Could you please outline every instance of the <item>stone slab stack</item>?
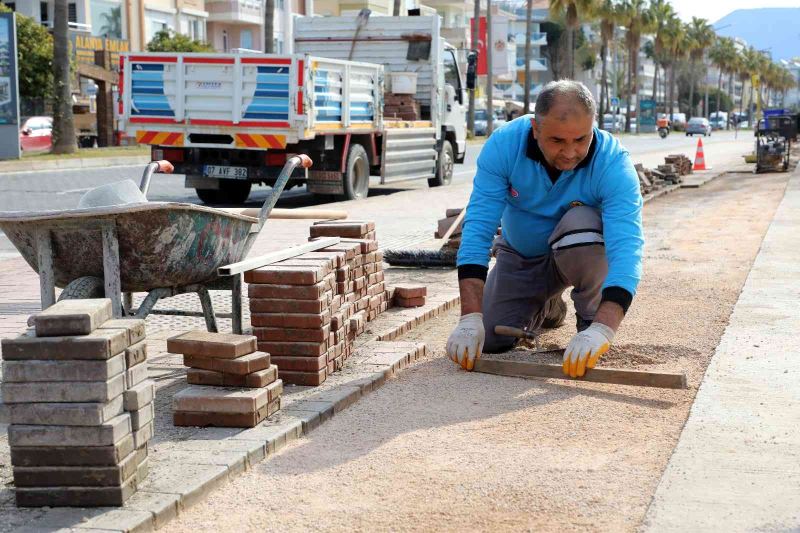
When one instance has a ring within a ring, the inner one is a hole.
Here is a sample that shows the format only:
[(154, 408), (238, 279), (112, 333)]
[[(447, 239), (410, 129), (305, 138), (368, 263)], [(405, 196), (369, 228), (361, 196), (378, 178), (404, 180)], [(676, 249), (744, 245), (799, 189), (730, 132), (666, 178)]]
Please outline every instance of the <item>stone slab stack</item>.
[(153, 416), (154, 383), (147, 379), (145, 332), (144, 320), (112, 319), (111, 301), (106, 299), (61, 301), (34, 317), (34, 327), (18, 338), (2, 340), (3, 370), (2, 395), (10, 424), (8, 431), (17, 505), (26, 507), (55, 506), (121, 506), (137, 489), (148, 472), (148, 442), (153, 436)]
[(393, 298), (394, 306), (407, 308), (423, 306), (426, 302), (427, 291), (427, 287), (423, 285), (400, 284), (394, 287)]
[(413, 95), (394, 93), (384, 93), (384, 118), (387, 120), (397, 119), (413, 121), (420, 120), (421, 114), (421, 106), (416, 100)]
[(184, 365), (188, 366), (187, 381), (191, 386), (177, 393), (173, 399), (173, 422), (177, 426), (253, 427), (280, 409), (283, 383), (278, 377), (278, 367), (273, 364), (269, 353), (258, 351), (256, 336), (215, 333), (195, 330), (168, 339), (167, 348), (169, 352), (182, 354)]
[(691, 174), (693, 167), (693, 162), (684, 154), (672, 154), (665, 157), (665, 164), (669, 164), (674, 165), (676, 171), (680, 176)]
[(390, 299), (384, 283), (383, 254), (378, 250), (374, 221), (334, 221), (315, 224), (310, 230), (311, 240), (333, 236), (343, 239), (337, 245), (272, 264), (246, 273), (253, 331), (258, 340), (258, 348), (272, 354), (272, 359), (281, 369), (281, 377), (286, 383), (315, 386), (324, 382), (328, 375), (340, 369), (352, 352), (352, 341), (366, 329), (366, 324), (388, 308)]

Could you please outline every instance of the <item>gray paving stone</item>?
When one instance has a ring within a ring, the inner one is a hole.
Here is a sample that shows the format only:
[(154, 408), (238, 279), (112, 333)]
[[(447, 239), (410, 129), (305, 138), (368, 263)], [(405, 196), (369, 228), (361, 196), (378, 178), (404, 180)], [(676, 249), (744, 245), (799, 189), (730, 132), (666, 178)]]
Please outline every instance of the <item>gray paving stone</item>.
[(150, 423), (137, 430), (133, 432), (134, 444), (135, 448), (139, 448), (145, 445), (153, 438), (154, 434), (154, 423), (150, 421)]
[[(194, 440), (196, 439), (183, 440), (178, 443), (180, 450), (191, 451), (226, 452), (238, 452), (246, 454), (248, 466), (254, 465), (265, 459), (267, 452), (266, 443), (258, 440), (240, 440), (232, 438), (225, 438), (227, 439), (217, 441), (207, 440)], [(163, 444), (158, 446), (159, 453), (172, 453), (172, 446), (164, 451)]]
[(107, 403), (44, 403), (8, 404), (9, 421), (14, 424), (39, 425), (88, 426), (95, 426), (100, 425), (123, 413), (123, 395), (119, 396)]
[(125, 375), (121, 374), (105, 381), (55, 382), (3, 383), (1, 388), (3, 400), (5, 404), (20, 403), (76, 403), (107, 402), (122, 394), (125, 388)]
[(126, 411), (134, 411), (140, 409), (146, 405), (152, 403), (155, 395), (155, 382), (151, 380), (146, 380), (123, 392), (124, 403), (124, 407)]
[(136, 491), (137, 483), (135, 475), (120, 487), (55, 487), (17, 488), (15, 492), (18, 507), (43, 507), (80, 506), (90, 507), (121, 506)]
[(150, 403), (135, 411), (130, 411), (131, 423), (132, 429), (136, 431), (153, 421), (155, 415), (154, 404)]
[(178, 515), (178, 508), (180, 500), (180, 495), (176, 494), (149, 492), (145, 492), (140, 490), (127, 501), (125, 507), (127, 509), (151, 512), (153, 517), (153, 526), (157, 529), (163, 526)]
[(151, 473), (147, 479), (142, 483), (139, 490), (145, 492), (165, 493), (176, 494), (180, 496), (180, 509), (186, 509), (202, 500), (215, 488), (228, 480), (228, 470), (226, 466), (218, 465), (184, 465), (179, 469), (171, 465), (167, 458), (165, 461), (152, 460), (150, 465)]
[(169, 451), (168, 455), (169, 461), (176, 464), (201, 465), (221, 465), (227, 467), (230, 474), (237, 475), (245, 471), (248, 466), (247, 452), (231, 450), (224, 451), (218, 450), (213, 451), (209, 450), (187, 450), (175, 448)]
[(2, 361), (3, 382), (7, 383), (16, 382), (42, 382), (105, 381), (123, 372), (125, 368), (124, 354), (118, 354), (110, 359), (97, 361), (52, 361), (42, 360), (20, 361)]
[(152, 531), (155, 526), (153, 513), (147, 511), (130, 509), (126, 502), (126, 507), (123, 509), (117, 509), (109, 510), (82, 523), (77, 529), (80, 530), (90, 530), (94, 532), (98, 530), (122, 531), (128, 533), (142, 533)]
[(252, 413), (265, 406), (269, 401), (269, 388), (257, 389), (246, 389), (200, 386), (190, 386), (173, 395), (173, 410), (178, 411), (201, 412), (234, 413)]
[(146, 341), (141, 341), (125, 349), (124, 354), (126, 368), (131, 368), (145, 362), (147, 359), (147, 345)]
[(112, 308), (111, 299), (97, 299), (62, 300), (34, 316), (33, 322), (38, 337), (82, 335), (90, 334), (105, 322), (112, 318)]
[(15, 466), (78, 466), (83, 465), (87, 466), (116, 465), (125, 457), (135, 450), (133, 435), (128, 434), (111, 446), (78, 447), (74, 446), (53, 446), (41, 447), (15, 446), (11, 448), (11, 464)]
[(283, 414), (289, 416), (293, 417), (302, 423), (303, 434), (307, 434), (321, 424), (321, 420), (319, 412), (309, 410), (305, 411), (290, 408), (282, 410)]
[(357, 401), (362, 396), (362, 391), (360, 387), (348, 385), (338, 386), (330, 390), (314, 395), (310, 400), (329, 402), (333, 404), (334, 414), (342, 411)]
[(287, 419), (277, 423), (268, 422), (258, 426), (243, 431), (230, 440), (247, 440), (262, 443), (266, 446), (269, 453), (273, 453), (281, 449), (289, 442), (298, 438), (302, 429), (302, 421), (298, 419)]
[(138, 466), (147, 456), (146, 447), (131, 453), (116, 466), (51, 466), (13, 467), (14, 481), (16, 487), (43, 487), (118, 486), (135, 474)]
[(125, 413), (110, 420), (102, 425), (90, 427), (70, 426), (15, 425), (9, 426), (9, 446), (108, 446), (112, 445), (131, 432), (130, 417)]
[(147, 379), (148, 375), (148, 368), (146, 364), (139, 364), (125, 371), (125, 388), (128, 389), (135, 387)]
[(128, 346), (125, 331), (118, 330), (97, 330), (88, 335), (80, 336), (54, 337), (36, 337), (30, 332), (11, 339), (1, 339), (3, 360), (101, 360), (108, 359), (124, 351)]
[(121, 329), (125, 330), (128, 338), (128, 345), (134, 345), (144, 340), (146, 335), (145, 320), (129, 318), (125, 318), (123, 319), (113, 319), (105, 321), (98, 329)]
[(312, 411), (318, 413), (322, 423), (332, 417), (334, 413), (334, 402), (311, 399), (294, 401), (289, 407), (292, 411), (296, 411), (300, 410), (305, 411)]

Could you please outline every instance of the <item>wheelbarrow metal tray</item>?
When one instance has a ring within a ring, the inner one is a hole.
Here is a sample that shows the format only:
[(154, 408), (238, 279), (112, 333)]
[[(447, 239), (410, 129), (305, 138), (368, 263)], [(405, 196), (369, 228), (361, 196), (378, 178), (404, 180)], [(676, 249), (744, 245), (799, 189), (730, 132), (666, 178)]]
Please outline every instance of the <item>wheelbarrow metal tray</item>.
[(115, 229), (119, 245), (119, 261), (122, 292), (141, 292), (160, 287), (175, 287), (211, 281), (217, 277), (217, 268), (241, 260), (248, 251), (247, 238), (258, 219), (191, 204), (150, 202), (145, 203), (65, 211), (0, 213), (0, 227), (31, 267), (38, 273), (37, 254), (37, 234), (41, 231), (49, 231), (53, 249), (53, 265), (55, 285), (62, 288), (75, 279), (85, 276), (104, 277), (102, 227), (112, 225)]

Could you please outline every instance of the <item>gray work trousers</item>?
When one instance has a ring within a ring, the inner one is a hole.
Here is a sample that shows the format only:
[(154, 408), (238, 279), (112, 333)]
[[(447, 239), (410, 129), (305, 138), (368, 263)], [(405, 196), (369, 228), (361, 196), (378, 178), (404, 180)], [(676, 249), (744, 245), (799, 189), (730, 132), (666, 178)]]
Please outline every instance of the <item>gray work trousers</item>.
[(540, 326), (551, 310), (551, 299), (559, 298), (567, 287), (573, 286), (571, 295), (576, 312), (584, 320), (593, 320), (601, 299), (601, 288), (608, 270), (602, 233), (602, 220), (598, 210), (587, 206), (578, 206), (570, 209), (565, 213), (548, 240), (551, 250), (548, 254), (530, 258), (523, 257), (506, 243), (501, 237), (497, 239), (494, 246), (496, 261), (494, 268), (489, 272), (483, 295), (483, 318), (485, 330), (484, 352), (501, 352), (513, 347), (518, 339), (512, 337), (495, 335), (494, 330), (495, 325), (501, 325), (534, 330)]

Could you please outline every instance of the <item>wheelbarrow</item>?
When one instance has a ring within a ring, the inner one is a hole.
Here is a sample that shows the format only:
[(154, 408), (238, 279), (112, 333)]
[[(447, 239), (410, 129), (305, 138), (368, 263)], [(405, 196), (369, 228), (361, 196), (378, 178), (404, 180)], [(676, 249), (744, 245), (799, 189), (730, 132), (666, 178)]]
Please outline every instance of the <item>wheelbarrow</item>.
[[(271, 192), (260, 209), (258, 218), (191, 204), (164, 202), (147, 202), (146, 197), (152, 176), (156, 171), (172, 172), (172, 165), (166, 161), (147, 164), (139, 186), (144, 202), (61, 211), (0, 213), (0, 227), (30, 266), (39, 274), (42, 310), (55, 303), (55, 287), (64, 288), (59, 299), (108, 297), (112, 300), (114, 316), (144, 318), (150, 313), (204, 317), (208, 331), (218, 332), (216, 317), (231, 317), (235, 334), (242, 332), (241, 268), (228, 268), (246, 257), (296, 166), (307, 168), (313, 164), (307, 155), (289, 157)], [(175, 310), (153, 310), (160, 299), (186, 293), (198, 293), (203, 313)], [(232, 310), (231, 315), (215, 315), (209, 290), (231, 290)], [(132, 296), (133, 292), (148, 292), (145, 298), (135, 310)], [(259, 264), (249, 259), (248, 263)]]

